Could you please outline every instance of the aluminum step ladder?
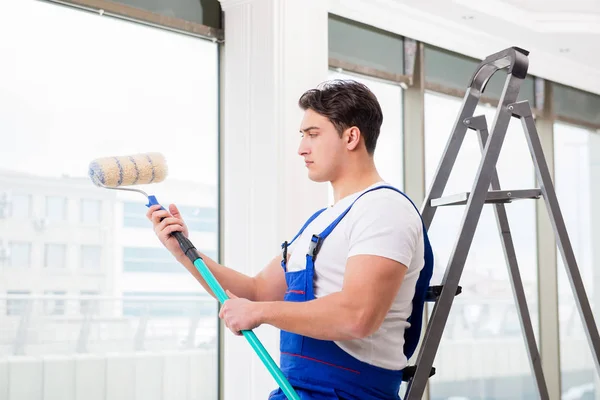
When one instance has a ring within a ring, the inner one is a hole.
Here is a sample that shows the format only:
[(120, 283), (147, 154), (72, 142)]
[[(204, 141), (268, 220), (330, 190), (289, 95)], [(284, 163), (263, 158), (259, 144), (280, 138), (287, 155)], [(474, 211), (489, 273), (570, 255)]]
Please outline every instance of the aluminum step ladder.
[[(549, 400), (549, 395), (533, 330), (505, 208), (505, 204), (520, 199), (544, 199), (552, 224), (555, 236), (586, 331), (588, 340), (598, 372), (600, 373), (600, 337), (585, 290), (541, 145), (529, 101), (517, 101), (521, 84), (526, 77), (528, 68), (528, 51), (515, 47), (511, 47), (488, 57), (479, 64), (470, 81), (458, 116), (433, 179), (421, 211), (426, 228), (431, 226), (437, 207), (453, 205), (466, 205), (455, 245), (449, 259), (441, 285), (430, 289), (429, 300), (435, 303), (414, 365), (407, 368), (407, 400), (418, 400), (422, 398), (429, 377), (434, 374), (433, 363), (454, 298), (461, 290), (459, 283), (484, 203), (493, 204), (511, 280), (514, 298), (518, 310), (531, 365), (541, 400)], [(524, 190), (501, 190), (496, 165), (511, 117), (520, 118), (534, 165), (539, 188)], [(482, 156), (471, 191), (447, 197), (442, 197), (447, 182), (468, 129), (476, 131), (479, 139)], [(473, 116), (486, 85), (493, 74), (506, 68), (507, 76), (489, 135), (485, 116)]]

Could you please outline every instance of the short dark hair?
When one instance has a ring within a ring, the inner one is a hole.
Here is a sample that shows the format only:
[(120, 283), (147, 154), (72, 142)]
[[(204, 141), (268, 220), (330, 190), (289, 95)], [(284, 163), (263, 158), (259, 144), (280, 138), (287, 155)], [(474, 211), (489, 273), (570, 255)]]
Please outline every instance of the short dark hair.
[(353, 126), (358, 127), (364, 139), (366, 148), (369, 154), (373, 155), (383, 119), (381, 107), (376, 97), (366, 85), (353, 80), (343, 80), (337, 79), (322, 83), (317, 88), (306, 91), (300, 98), (298, 104), (305, 111), (310, 108), (317, 113), (328, 118), (336, 128), (341, 137), (343, 131)]

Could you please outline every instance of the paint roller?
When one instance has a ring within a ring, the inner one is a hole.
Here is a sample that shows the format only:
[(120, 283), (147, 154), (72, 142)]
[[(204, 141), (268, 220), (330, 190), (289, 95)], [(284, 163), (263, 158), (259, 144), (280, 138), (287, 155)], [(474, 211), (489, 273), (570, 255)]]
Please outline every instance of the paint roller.
[[(93, 160), (89, 165), (89, 175), (93, 183), (97, 186), (108, 189), (131, 191), (143, 194), (148, 200), (147, 206), (160, 205), (155, 196), (149, 195), (141, 189), (122, 186), (142, 185), (162, 182), (166, 179), (168, 172), (167, 164), (164, 156), (159, 153), (147, 153), (126, 156), (106, 157)], [(191, 261), (214, 293), (221, 304), (230, 299), (207, 266), (191, 241), (184, 236), (182, 232), (173, 232), (172, 235), (177, 239), (182, 250)], [(242, 332), (268, 370), (289, 399), (300, 400), (298, 395), (252, 330)]]

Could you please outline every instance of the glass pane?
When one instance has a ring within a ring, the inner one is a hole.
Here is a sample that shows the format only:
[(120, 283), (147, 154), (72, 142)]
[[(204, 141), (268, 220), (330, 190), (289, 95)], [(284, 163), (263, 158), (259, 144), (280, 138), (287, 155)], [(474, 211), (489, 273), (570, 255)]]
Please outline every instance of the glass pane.
[[(384, 116), (379, 138), (375, 149), (374, 158), (376, 166), (380, 174), (385, 181), (401, 190), (403, 189), (403, 134), (402, 97), (403, 95), (402, 88), (398, 85), (377, 80), (361, 76), (344, 74), (333, 71), (329, 71), (328, 79), (352, 79), (364, 84), (374, 93), (380, 104)], [(333, 202), (333, 193), (330, 186), (329, 191), (329, 201)]]
[[(0, 345), (0, 357), (27, 355), (36, 360), (57, 354), (71, 360), (82, 355), (107, 366), (110, 379), (124, 379), (112, 387), (94, 379), (98, 393), (106, 393), (106, 398), (116, 398), (115, 387), (122, 398), (134, 398), (136, 393), (147, 393), (147, 382), (180, 382), (182, 370), (197, 378), (163, 390), (179, 398), (180, 388), (194, 393), (194, 398), (216, 399), (218, 350), (217, 341), (217, 303), (169, 253), (165, 258), (176, 267), (172, 273), (152, 274), (124, 271), (123, 248), (146, 248), (144, 266), (153, 261), (153, 250), (164, 250), (148, 222), (140, 227), (123, 227), (123, 203), (133, 203), (140, 206), (129, 214), (145, 220), (147, 198), (140, 194), (94, 187), (88, 176), (88, 165), (96, 158), (162, 151), (168, 161), (169, 175), (165, 182), (140, 187), (164, 204), (174, 203), (183, 207), (218, 209), (218, 43), (114, 18), (100, 18), (94, 14), (45, 2), (14, 2), (3, 3), (2, 13), (12, 16), (0, 22), (0, 37), (12, 40), (0, 40), (0, 132), (7, 132), (0, 147), (0, 170), (20, 175), (1, 191), (31, 195), (30, 209), (35, 222), (11, 221), (0, 225), (0, 237), (7, 241), (31, 242), (31, 266), (26, 275), (17, 268), (3, 268), (2, 284), (9, 281), (11, 290), (35, 293), (22, 302), (32, 311), (24, 334), (17, 318), (0, 317), (0, 336), (8, 345)], [(200, 296), (177, 298), (182, 310), (178, 315), (144, 316), (123, 316), (124, 292), (154, 292), (148, 303), (156, 304), (161, 293), (196, 293)], [(218, 254), (218, 227), (215, 223), (209, 231), (194, 233), (190, 239), (211, 254)], [(47, 316), (40, 294), (66, 291), (66, 295), (48, 305), (48, 312), (56, 313), (64, 299), (65, 316)], [(133, 358), (135, 365), (154, 366), (136, 370), (136, 379), (119, 377), (118, 372), (128, 369)], [(56, 217), (68, 215), (61, 223), (37, 223), (47, 212)], [(28, 371), (36, 387), (45, 387), (44, 376)], [(93, 318), (84, 318), (83, 312), (93, 310)], [(22, 368), (41, 368), (34, 362)], [(92, 292), (98, 296), (81, 297)]]
[(44, 310), (46, 315), (64, 315), (66, 312), (66, 306), (65, 299), (60, 297), (65, 295), (67, 291), (45, 291), (44, 294), (48, 296), (44, 301)]
[(6, 315), (8, 316), (23, 315), (27, 308), (30, 303), (22, 297), (25, 295), (31, 295), (30, 291), (19, 291), (9, 290), (7, 292), (6, 311)]
[(82, 223), (87, 224), (97, 224), (100, 222), (101, 214), (101, 202), (98, 200), (93, 200), (85, 199), (81, 201), (81, 217)]
[(82, 245), (81, 250), (81, 267), (86, 269), (95, 270), (100, 270), (102, 263), (102, 248), (99, 246)]
[(52, 196), (46, 198), (46, 217), (51, 221), (62, 221), (66, 219), (67, 211), (67, 199), (64, 197), (60, 197)]
[(217, 28), (221, 28), (221, 11), (220, 4), (218, 0), (131, 0), (116, 0), (120, 3), (169, 17), (173, 17)]
[(46, 244), (45, 263), (45, 268), (66, 268), (66, 245), (62, 244)]
[(22, 268), (31, 266), (31, 243), (15, 242), (11, 242), (9, 246), (9, 265), (13, 267), (17, 267)]
[[(528, 355), (521, 330), (501, 241), (492, 206), (485, 204), (460, 281), (462, 293), (455, 298), (435, 361), (436, 373), (431, 379), (431, 399), (439, 400), (451, 398), (486, 399), (529, 399), (537, 397), (533, 374), (529, 366)], [(537, 303), (535, 202), (523, 200), (505, 205), (534, 330), (538, 330)], [(426, 183), (429, 188), (460, 108), (461, 100), (427, 92), (425, 100)], [(522, 189), (535, 187), (533, 167), (524, 133), (518, 120), (512, 120), (497, 164), (501, 189)], [(430, 228), (430, 235), (436, 261), (432, 284), (440, 284), (452, 250), (459, 233), (459, 227), (465, 210), (465, 206), (439, 207)], [(448, 182), (444, 195), (470, 191), (481, 159), (481, 153), (475, 131), (468, 131)], [(485, 114), (489, 127), (496, 109), (481, 106), (475, 114)]]
[(31, 215), (31, 196), (24, 194), (13, 194), (11, 197), (11, 213), (10, 215), (14, 218), (29, 218)]
[[(428, 83), (438, 84), (451, 89), (456, 89), (464, 93), (469, 85), (469, 81), (476, 69), (480, 61), (475, 59), (432, 46), (425, 46), (425, 76)], [(506, 68), (492, 75), (484, 91), (483, 95), (495, 99), (499, 99), (506, 81), (507, 75)], [(528, 100), (533, 107), (534, 103), (534, 80), (532, 76), (528, 76), (522, 83), (519, 95), (518, 100)]]
[[(598, 155), (600, 148), (600, 136), (582, 128), (556, 122), (554, 126), (555, 176), (556, 191), (569, 236), (583, 281), (587, 296), (593, 309), (596, 322), (600, 320), (600, 291), (596, 289), (600, 286), (600, 273), (596, 264), (592, 245), (600, 236), (600, 231), (597, 227), (600, 215), (591, 205), (599, 203), (600, 195), (596, 183), (600, 176), (600, 159)], [(563, 399), (578, 398), (596, 398), (600, 392), (593, 361), (583, 325), (560, 252), (557, 251), (560, 335), (561, 380)]]
[(594, 94), (555, 83), (553, 85), (553, 94), (554, 110), (557, 115), (565, 116), (577, 119), (594, 124), (600, 124), (600, 95)]
[(329, 18), (328, 35), (329, 57), (344, 62), (375, 69), (379, 71), (400, 75), (404, 74), (404, 66), (403, 62), (404, 52), (404, 42), (400, 36), (369, 26), (352, 21), (330, 14)]

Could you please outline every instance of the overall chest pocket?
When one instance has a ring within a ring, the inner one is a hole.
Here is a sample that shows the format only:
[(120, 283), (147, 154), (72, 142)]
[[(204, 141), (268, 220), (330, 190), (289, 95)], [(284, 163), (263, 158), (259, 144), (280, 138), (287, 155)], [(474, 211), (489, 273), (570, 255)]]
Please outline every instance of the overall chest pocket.
[[(285, 301), (294, 302), (302, 302), (307, 301), (307, 294), (308, 274), (306, 270), (300, 270), (302, 271), (287, 272), (285, 276), (287, 284), (287, 289), (284, 298)], [(300, 335), (281, 330), (280, 341), (280, 350), (283, 352), (297, 354), (301, 354), (304, 337)]]

